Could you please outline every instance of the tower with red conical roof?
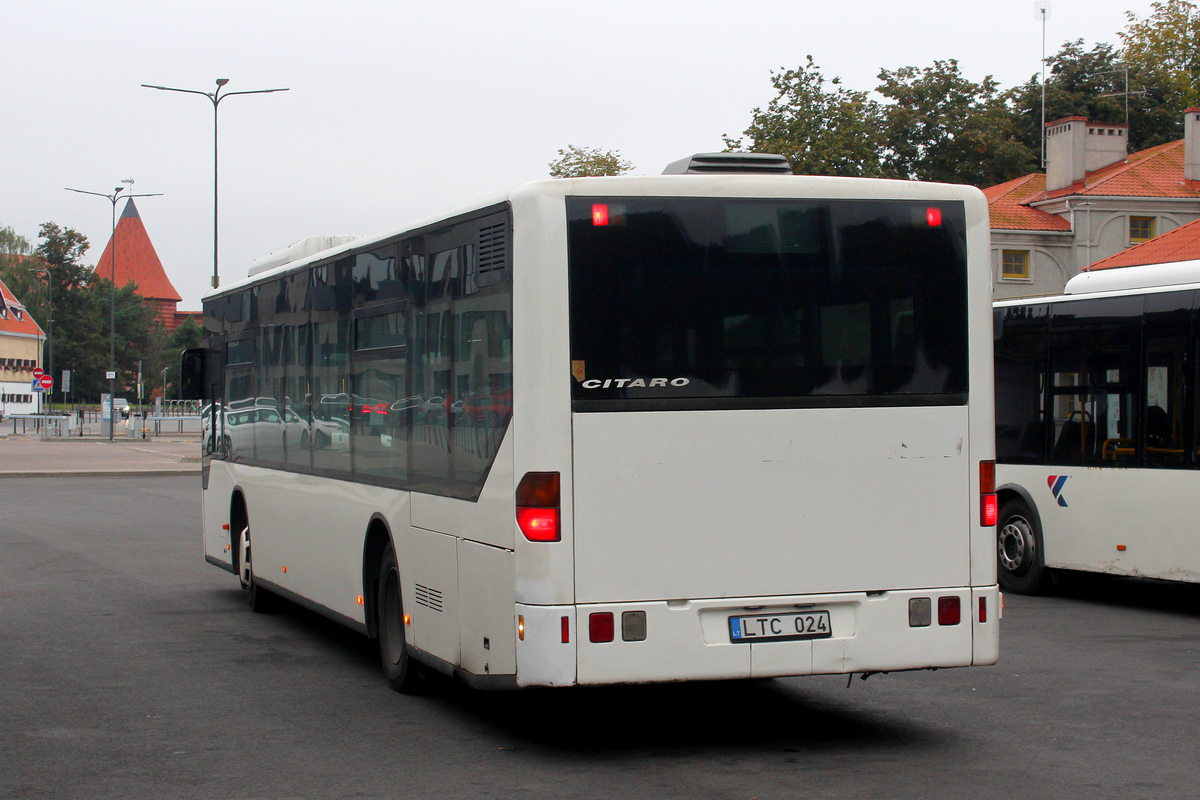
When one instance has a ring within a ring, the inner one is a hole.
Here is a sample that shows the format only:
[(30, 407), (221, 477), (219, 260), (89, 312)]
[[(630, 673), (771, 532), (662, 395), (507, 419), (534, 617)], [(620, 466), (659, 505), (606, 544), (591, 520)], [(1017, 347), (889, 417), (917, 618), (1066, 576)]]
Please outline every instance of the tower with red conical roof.
[(178, 312), (177, 305), (182, 299), (167, 276), (138, 212), (134, 200), (129, 198), (119, 219), (113, 236), (106, 246), (96, 267), (97, 276), (113, 280), (118, 288), (132, 281), (136, 287), (136, 292), (146, 303), (155, 307), (157, 317), (170, 332), (190, 316), (198, 316), (198, 312)]

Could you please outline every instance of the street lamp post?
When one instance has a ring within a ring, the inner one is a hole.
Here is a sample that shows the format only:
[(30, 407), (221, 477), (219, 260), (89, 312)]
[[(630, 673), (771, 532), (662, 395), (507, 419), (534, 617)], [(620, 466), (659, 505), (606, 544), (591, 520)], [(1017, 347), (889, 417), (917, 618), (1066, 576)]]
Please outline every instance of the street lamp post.
[(110, 335), (109, 386), (109, 440), (112, 441), (114, 424), (113, 401), (115, 394), (115, 271), (117, 248), (115, 237), (116, 217), (114, 208), (121, 197), (129, 198), (140, 197), (161, 196), (161, 193), (120, 195), (125, 187), (116, 187), (111, 194), (100, 193), (64, 187), (69, 191), (102, 197), (110, 201), (112, 208), (112, 233), (110, 239), (112, 246), (112, 252), (110, 262)]
[(220, 101), (229, 96), (268, 93), (288, 91), (288, 88), (280, 88), (260, 90), (232, 91), (221, 92), (229, 81), (229, 78), (219, 78), (215, 81), (216, 89), (211, 92), (154, 85), (142, 84), (143, 88), (151, 88), (159, 90), (201, 95), (206, 97), (211, 101), (214, 112), (214, 176), (213, 225), (213, 265), (212, 288), (216, 289), (219, 285), (218, 254), (218, 185), (218, 109)]
[[(30, 271), (46, 277), (48, 300), (48, 314), (47, 354), (44, 361), (46, 365), (46, 374), (50, 374), (53, 379), (53, 308), (52, 275), (48, 267), (44, 266), (35, 268), (29, 268)], [(52, 388), (47, 395), (47, 413), (52, 413)]]

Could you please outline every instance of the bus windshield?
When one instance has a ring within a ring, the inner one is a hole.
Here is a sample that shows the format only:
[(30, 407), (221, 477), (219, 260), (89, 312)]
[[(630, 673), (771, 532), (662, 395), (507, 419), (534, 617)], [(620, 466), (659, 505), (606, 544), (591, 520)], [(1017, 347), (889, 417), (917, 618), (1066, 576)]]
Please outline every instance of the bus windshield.
[(962, 203), (883, 200), (814, 200), (614, 197), (568, 198), (573, 410), (612, 411), (773, 407), (927, 405), (965, 404), (968, 386), (967, 291), (965, 215)]

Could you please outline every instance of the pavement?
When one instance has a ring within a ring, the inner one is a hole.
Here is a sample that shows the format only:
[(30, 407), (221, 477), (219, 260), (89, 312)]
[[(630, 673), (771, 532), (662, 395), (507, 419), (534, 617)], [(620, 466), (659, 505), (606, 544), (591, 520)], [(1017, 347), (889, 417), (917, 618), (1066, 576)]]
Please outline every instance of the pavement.
[(200, 434), (169, 434), (143, 439), (109, 438), (91, 434), (80, 437), (43, 439), (32, 431), (28, 434), (0, 434), (0, 479), (22, 477), (72, 478), (77, 477), (146, 477), (176, 475), (200, 475)]

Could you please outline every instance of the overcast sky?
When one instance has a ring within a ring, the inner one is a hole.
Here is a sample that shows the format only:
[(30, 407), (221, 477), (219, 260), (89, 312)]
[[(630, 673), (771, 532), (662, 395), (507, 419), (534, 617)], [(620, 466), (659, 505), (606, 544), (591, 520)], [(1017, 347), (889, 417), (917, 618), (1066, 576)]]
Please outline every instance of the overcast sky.
[[(957, 59), (966, 77), (977, 81), (990, 74), (1005, 88), (1022, 83), (1039, 70), (1043, 36), (1033, 0), (847, 0), (745, 0), (739, 4), (706, 0), (455, 1), (413, 3), (408, 0), (139, 2), (129, 0), (16, 0), (5, 4), (0, 66), (2, 107), (0, 221), (33, 241), (45, 220), (78, 229), (93, 243), (84, 261), (94, 265), (111, 234), (111, 207), (106, 200), (63, 191), (67, 187), (106, 193), (132, 177), (134, 193), (164, 193), (135, 201), (168, 275), (183, 298), (180, 310), (198, 310), (212, 273), (212, 105), (205, 97), (141, 89), (143, 83), (211, 91), (216, 77), (229, 78), (228, 91), (288, 87), (287, 93), (233, 97), (220, 103), (220, 265), (223, 284), (243, 275), (253, 259), (311, 234), (368, 234), (547, 175), (547, 165), (567, 144), (617, 150), (643, 174), (658, 174), (668, 162), (689, 154), (723, 149), (722, 135), (744, 131), (753, 108), (771, 101), (770, 71), (801, 66), (810, 53), (827, 77), (840, 76), (850, 89), (873, 90), (880, 69), (931, 65), (935, 59)], [(1118, 44), (1127, 10), (1146, 18), (1151, 0), (1052, 0), (1045, 45), (1051, 55), (1067, 40)]]

